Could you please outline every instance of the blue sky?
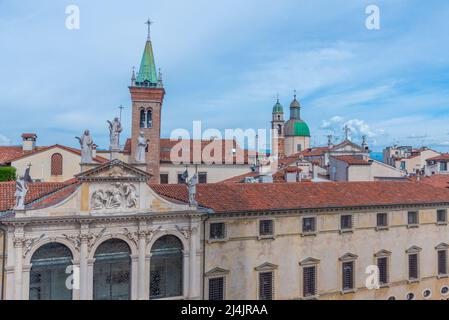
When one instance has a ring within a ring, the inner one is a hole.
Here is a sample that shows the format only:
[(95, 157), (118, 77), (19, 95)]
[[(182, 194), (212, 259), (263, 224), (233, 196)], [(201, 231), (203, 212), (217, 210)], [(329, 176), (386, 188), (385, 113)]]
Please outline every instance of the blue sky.
[[(269, 128), (272, 107), (278, 92), (286, 112), (295, 88), (302, 106), (302, 117), (311, 127), (313, 145), (325, 144), (329, 131), (342, 136), (341, 127), (347, 122), (354, 130), (354, 139), (365, 133), (375, 151), (393, 143), (419, 146), (424, 144), (445, 151), (449, 149), (449, 2), (445, 0), (424, 1), (411, 0), (365, 1), (361, 0), (285, 1), (245, 0), (135, 1), (130, 2), (98, 0), (50, 0), (30, 1), (0, 0), (0, 144), (19, 144), (21, 132), (36, 132), (40, 146), (57, 143), (77, 146), (74, 136), (89, 128), (100, 146), (106, 148), (108, 136), (106, 121), (117, 114), (119, 105), (127, 106), (123, 115), (126, 137), (130, 132), (130, 100), (128, 88), (132, 66), (138, 66), (146, 37), (145, 21), (149, 16), (154, 22), (152, 36), (157, 66), (162, 68), (167, 95), (163, 108), (162, 135), (168, 137), (175, 128), (191, 129), (193, 120), (201, 120), (205, 128)], [(381, 17), (381, 29), (374, 31), (365, 28), (365, 7), (370, 4), (379, 5)], [(72, 31), (65, 28), (65, 7), (72, 4), (78, 5), (81, 12), (80, 30)]]

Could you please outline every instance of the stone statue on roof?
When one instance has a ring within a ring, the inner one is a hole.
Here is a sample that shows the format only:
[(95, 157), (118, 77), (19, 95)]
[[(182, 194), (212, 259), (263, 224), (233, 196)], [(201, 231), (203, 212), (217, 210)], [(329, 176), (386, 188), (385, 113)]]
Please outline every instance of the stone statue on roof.
[(198, 177), (196, 173), (195, 173), (192, 178), (191, 177), (188, 181), (186, 178), (186, 183), (188, 187), (189, 199), (189, 205), (192, 206), (197, 206), (198, 204), (198, 202), (196, 200), (196, 186), (198, 183)]
[(26, 177), (19, 177), (16, 182), (15, 201), (15, 205), (14, 209), (17, 210), (25, 210), (25, 199), (26, 195), (28, 192), (27, 182), (25, 178)]
[(78, 140), (80, 144), (81, 152), (81, 163), (85, 164), (88, 163), (92, 163), (93, 161), (92, 153), (94, 144), (91, 136), (89, 130), (85, 130), (83, 135), (80, 139), (80, 137), (74, 137)]
[(110, 135), (110, 149), (113, 150), (120, 150), (120, 134), (123, 130), (121, 123), (118, 117), (116, 117), (112, 122), (108, 120)]
[(145, 163), (146, 161), (146, 150), (148, 145), (148, 141), (146, 140), (143, 132), (141, 131), (139, 136), (137, 139), (137, 145), (135, 159), (137, 163)]

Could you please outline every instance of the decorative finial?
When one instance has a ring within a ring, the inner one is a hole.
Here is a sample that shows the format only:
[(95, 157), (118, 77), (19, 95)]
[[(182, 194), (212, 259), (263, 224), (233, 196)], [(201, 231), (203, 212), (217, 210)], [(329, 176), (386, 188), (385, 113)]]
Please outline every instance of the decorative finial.
[(345, 125), (343, 131), (344, 129), (345, 135), (345, 140), (349, 140), (349, 133), (350, 129), (349, 129), (348, 125)]
[(279, 94), (278, 92), (276, 96), (277, 97), (277, 101), (279, 104)]
[(147, 40), (150, 41), (151, 39), (150, 35), (151, 33), (151, 26), (154, 22), (149, 19), (144, 23), (148, 25), (148, 35)]
[(297, 91), (295, 88), (294, 93), (294, 99), (296, 100), (297, 95)]

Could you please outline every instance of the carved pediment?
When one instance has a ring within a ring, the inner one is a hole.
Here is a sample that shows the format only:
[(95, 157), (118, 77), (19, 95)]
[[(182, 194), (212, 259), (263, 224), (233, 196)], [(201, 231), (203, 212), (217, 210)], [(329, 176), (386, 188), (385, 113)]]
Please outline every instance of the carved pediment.
[(344, 262), (345, 261), (352, 261), (357, 259), (359, 257), (356, 255), (351, 253), (347, 253), (345, 254), (339, 258), (339, 260)]
[(411, 247), (407, 250), (406, 251), (407, 254), (413, 254), (418, 253), (422, 251), (422, 248), (421, 248), (417, 246), (413, 246)]
[(320, 260), (315, 258), (310, 257), (308, 258), (307, 258), (303, 260), (299, 263), (301, 266), (316, 265), (320, 263)]
[(150, 174), (135, 167), (133, 165), (127, 164), (119, 160), (113, 160), (109, 162), (98, 166), (94, 168), (76, 175), (76, 176), (80, 181), (101, 182), (117, 182), (124, 181), (145, 182), (152, 178)]
[(256, 271), (272, 271), (278, 268), (278, 266), (270, 263), (268, 262), (266, 262), (261, 265), (255, 268)]
[(360, 146), (348, 140), (346, 140), (341, 143), (331, 148), (331, 153), (334, 152), (338, 153), (339, 152), (364, 152), (365, 150)]
[(215, 268), (205, 273), (205, 276), (208, 277), (217, 276), (221, 276), (229, 274), (229, 270), (228, 270), (218, 267)]
[(375, 257), (387, 257), (391, 255), (391, 252), (387, 250), (383, 249), (381, 250), (376, 253), (375, 252)]

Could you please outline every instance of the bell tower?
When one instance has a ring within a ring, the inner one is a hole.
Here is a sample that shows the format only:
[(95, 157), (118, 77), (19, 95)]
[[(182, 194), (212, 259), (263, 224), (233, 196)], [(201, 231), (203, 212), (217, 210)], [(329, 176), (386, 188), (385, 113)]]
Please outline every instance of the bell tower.
[(272, 150), (275, 151), (274, 146), (277, 146), (277, 154), (278, 158), (282, 158), (285, 156), (284, 127), (284, 117), (283, 106), (281, 105), (278, 97), (276, 103), (273, 108), (272, 115), (272, 130), (276, 130), (274, 131), (277, 132), (277, 135), (272, 137)]
[(160, 72), (157, 74), (150, 33), (150, 28), (152, 23), (149, 19), (146, 23), (148, 26), (148, 35), (143, 54), (139, 70), (136, 77), (135, 71), (133, 70), (131, 81), (130, 91), (132, 103), (132, 117), (131, 156), (130, 163), (137, 163), (136, 159), (137, 139), (142, 131), (147, 140), (148, 146), (146, 154), (146, 171), (152, 175), (151, 183), (160, 183), (160, 146), (161, 116), (162, 106), (165, 93)]

